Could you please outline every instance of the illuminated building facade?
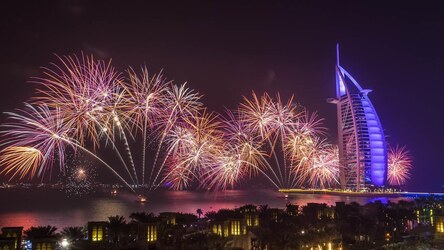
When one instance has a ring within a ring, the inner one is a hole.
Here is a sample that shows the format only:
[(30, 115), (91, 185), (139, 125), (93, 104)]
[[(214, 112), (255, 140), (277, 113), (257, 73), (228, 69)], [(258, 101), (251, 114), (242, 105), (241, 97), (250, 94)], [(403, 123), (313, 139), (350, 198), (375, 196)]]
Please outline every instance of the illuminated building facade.
[(238, 236), (247, 234), (247, 227), (246, 220), (244, 219), (239, 218), (237, 219), (228, 219), (224, 221), (220, 221), (216, 222), (212, 225), (212, 229), (213, 233), (218, 235), (222, 237)]
[(381, 187), (385, 186), (387, 178), (387, 149), (383, 129), (375, 109), (368, 97), (369, 89), (363, 89), (355, 79), (343, 68), (339, 65), (339, 47), (337, 47), (337, 63), (335, 68), (336, 76), (336, 99), (329, 99), (329, 102), (337, 105), (338, 133), (338, 140), (340, 164), (340, 179), (341, 189), (361, 190), (374, 187)]

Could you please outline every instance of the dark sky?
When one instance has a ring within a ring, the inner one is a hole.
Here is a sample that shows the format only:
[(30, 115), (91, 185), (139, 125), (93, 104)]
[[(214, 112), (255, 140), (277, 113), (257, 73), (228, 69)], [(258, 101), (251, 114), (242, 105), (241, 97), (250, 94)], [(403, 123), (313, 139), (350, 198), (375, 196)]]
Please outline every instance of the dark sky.
[(111, 58), (118, 69), (122, 70), (129, 65), (136, 66), (146, 63), (151, 71), (163, 69), (167, 77), (179, 83), (186, 81), (195, 89), (205, 95), (204, 102), (211, 110), (223, 111), (224, 107), (232, 108), (252, 90), (279, 93), (286, 97), (294, 94), (297, 101), (311, 110), (317, 110), (330, 130), (332, 142), (336, 141), (336, 106), (326, 103), (325, 99), (335, 95), (335, 44), (339, 41), (341, 48), (341, 65), (351, 73), (363, 87), (373, 89), (370, 95), (391, 144), (407, 145), (413, 156), (415, 168), (408, 190), (439, 191), (444, 183), (443, 149), (442, 98), (444, 79), (444, 6), (440, 1), (361, 1), (285, 1), (278, 3), (255, 1), (214, 1), (210, 3), (193, 1), (154, 3), (147, 1), (11, 1), (4, 1), (1, 8), (0, 73), (0, 107), (2, 111), (10, 111), (33, 94), (35, 87), (25, 81), (39, 74), (39, 67), (56, 60), (54, 53), (61, 55), (84, 51), (105, 59)]

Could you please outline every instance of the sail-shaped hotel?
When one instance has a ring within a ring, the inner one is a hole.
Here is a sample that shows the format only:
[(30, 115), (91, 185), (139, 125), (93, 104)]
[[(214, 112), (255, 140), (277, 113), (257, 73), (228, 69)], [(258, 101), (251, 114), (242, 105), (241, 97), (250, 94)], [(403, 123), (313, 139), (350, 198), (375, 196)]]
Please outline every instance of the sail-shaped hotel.
[(336, 74), (336, 98), (332, 98), (327, 101), (337, 105), (338, 133), (338, 140), (340, 164), (340, 183), (342, 189), (348, 189), (356, 191), (386, 186), (387, 174), (387, 149), (383, 129), (375, 109), (370, 100), (368, 95), (371, 90), (362, 88), (358, 82), (339, 64), (339, 45), (337, 48), (337, 61), (335, 70)]

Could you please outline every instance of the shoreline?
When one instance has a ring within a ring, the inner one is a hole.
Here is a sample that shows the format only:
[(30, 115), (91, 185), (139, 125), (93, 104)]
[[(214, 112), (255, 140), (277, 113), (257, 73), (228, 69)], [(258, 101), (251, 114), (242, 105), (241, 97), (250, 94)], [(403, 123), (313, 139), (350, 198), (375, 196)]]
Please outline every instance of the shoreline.
[(438, 193), (416, 192), (410, 192), (406, 191), (400, 192), (366, 192), (344, 191), (339, 190), (317, 189), (280, 189), (278, 190), (280, 193), (291, 194), (323, 194), (343, 196), (349, 196), (372, 197), (382, 197), (380, 196), (389, 197), (409, 197), (430, 196), (432, 195), (437, 196), (444, 196), (444, 193)]

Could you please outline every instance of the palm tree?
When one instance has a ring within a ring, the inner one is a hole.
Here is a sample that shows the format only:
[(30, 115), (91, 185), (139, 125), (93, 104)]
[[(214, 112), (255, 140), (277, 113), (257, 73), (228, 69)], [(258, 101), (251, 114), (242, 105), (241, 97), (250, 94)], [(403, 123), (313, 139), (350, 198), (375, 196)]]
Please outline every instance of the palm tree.
[(262, 204), (264, 205), (259, 205), (259, 212), (262, 213), (266, 213), (268, 209), (269, 209), (268, 204)]
[(243, 206), (242, 206), (238, 209), (242, 212), (257, 212), (257, 206), (252, 204), (248, 204)]
[(196, 210), (197, 215), (198, 213), (198, 217), (200, 220), (202, 213), (203, 215), (203, 212), (200, 208)]
[(85, 234), (84, 229), (83, 227), (66, 227), (62, 229), (61, 235), (65, 238), (66, 238), (72, 242), (81, 240), (85, 238)]
[(24, 231), (25, 236), (27, 239), (32, 241), (33, 239), (38, 238), (49, 237), (53, 237), (57, 236), (55, 232), (56, 232), (57, 228), (53, 226), (47, 225), (49, 226), (45, 226), (31, 227), (28, 229)]
[(157, 219), (153, 213), (139, 212), (133, 212), (135, 213), (131, 213), (129, 217), (135, 222), (146, 223), (152, 222)]
[(110, 235), (113, 240), (114, 247), (115, 245), (116, 247), (119, 242), (121, 237), (121, 236), (125, 230), (127, 225), (125, 218), (122, 216), (117, 215), (115, 216), (108, 217), (109, 221), (108, 223), (108, 227)]
[(300, 208), (296, 205), (294, 205), (290, 203), (286, 205), (286, 212), (288, 215), (295, 216), (298, 214), (298, 208)]

